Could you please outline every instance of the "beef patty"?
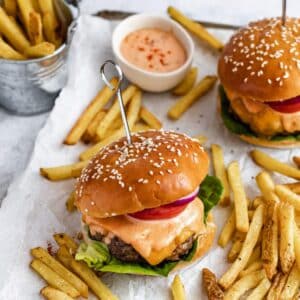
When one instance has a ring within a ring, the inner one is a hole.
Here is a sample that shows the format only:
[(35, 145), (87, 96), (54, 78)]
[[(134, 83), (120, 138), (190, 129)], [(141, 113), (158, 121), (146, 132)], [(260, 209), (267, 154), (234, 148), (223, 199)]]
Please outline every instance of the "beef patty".
[[(123, 262), (145, 262), (145, 260), (131, 245), (126, 243), (115, 235), (108, 244), (106, 241), (106, 243), (110, 251), (111, 255)], [(191, 248), (192, 248), (195, 237), (193, 235), (177, 247), (170, 256), (165, 259), (171, 261), (176, 261), (180, 260), (182, 256), (187, 255)], [(105, 243), (105, 235), (97, 234), (93, 236), (92, 235), (92, 239), (100, 241)]]

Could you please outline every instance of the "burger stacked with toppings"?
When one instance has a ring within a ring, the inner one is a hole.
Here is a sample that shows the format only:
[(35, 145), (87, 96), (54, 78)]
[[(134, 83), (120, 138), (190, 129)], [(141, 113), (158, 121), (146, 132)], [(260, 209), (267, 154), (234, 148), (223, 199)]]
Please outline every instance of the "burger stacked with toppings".
[(166, 131), (149, 131), (132, 135), (132, 143), (128, 144), (125, 137), (105, 148), (94, 157), (83, 171), (78, 181), (76, 189), (76, 204), (82, 215), (82, 221), (84, 240), (79, 249), (75, 259), (84, 261), (96, 271), (146, 275), (160, 275), (167, 276), (171, 270), (188, 262), (194, 261), (205, 253), (211, 246), (215, 231), (215, 226), (209, 211), (217, 203), (222, 192), (222, 186), (219, 180), (211, 176), (207, 176), (209, 162), (207, 154), (198, 142), (182, 134)]
[(300, 19), (292, 18), (287, 18), (285, 25), (282, 24), (281, 18), (271, 18), (251, 23), (246, 27), (240, 30), (233, 36), (225, 47), (219, 61), (218, 70), (221, 83), (220, 94), (221, 114), (225, 125), (229, 130), (238, 135), (244, 140), (253, 144), (269, 147), (289, 147), (300, 146)]

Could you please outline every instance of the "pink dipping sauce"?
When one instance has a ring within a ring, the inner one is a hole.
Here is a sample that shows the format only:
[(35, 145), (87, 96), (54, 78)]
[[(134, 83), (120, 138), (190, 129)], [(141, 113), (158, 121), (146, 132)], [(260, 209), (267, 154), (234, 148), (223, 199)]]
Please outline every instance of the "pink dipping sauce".
[(170, 31), (164, 31), (160, 29), (145, 28), (132, 32), (125, 37), (121, 43), (120, 49), (123, 56), (128, 62), (144, 70), (152, 72), (163, 73), (172, 71), (177, 69), (185, 63), (187, 58), (185, 50), (174, 34)]

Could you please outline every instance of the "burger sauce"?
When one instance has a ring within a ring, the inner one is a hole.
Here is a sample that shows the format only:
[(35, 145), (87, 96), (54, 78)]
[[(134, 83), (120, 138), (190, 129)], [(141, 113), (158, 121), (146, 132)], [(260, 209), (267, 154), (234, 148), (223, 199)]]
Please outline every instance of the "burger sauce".
[(150, 28), (145, 28), (133, 32), (127, 35), (121, 43), (120, 49), (123, 56), (128, 62), (144, 70), (159, 73), (169, 72), (177, 69), (185, 63), (186, 59), (186, 53), (184, 48), (173, 33), (170, 31), (164, 31), (160, 29)]

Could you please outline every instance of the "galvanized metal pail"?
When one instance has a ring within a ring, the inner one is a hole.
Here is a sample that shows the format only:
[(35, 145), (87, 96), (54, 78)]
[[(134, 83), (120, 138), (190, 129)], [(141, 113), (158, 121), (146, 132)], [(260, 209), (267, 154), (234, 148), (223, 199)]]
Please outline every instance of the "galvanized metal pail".
[(0, 105), (13, 113), (25, 115), (29, 115), (41, 113), (49, 110), (53, 107), (55, 98), (66, 82), (67, 76), (67, 57), (69, 46), (74, 30), (79, 12), (75, 18), (71, 12), (70, 7), (66, 5), (69, 12), (73, 17), (73, 20), (69, 27), (68, 36), (65, 43), (51, 55), (46, 57), (23, 61), (19, 61), (0, 59)]

